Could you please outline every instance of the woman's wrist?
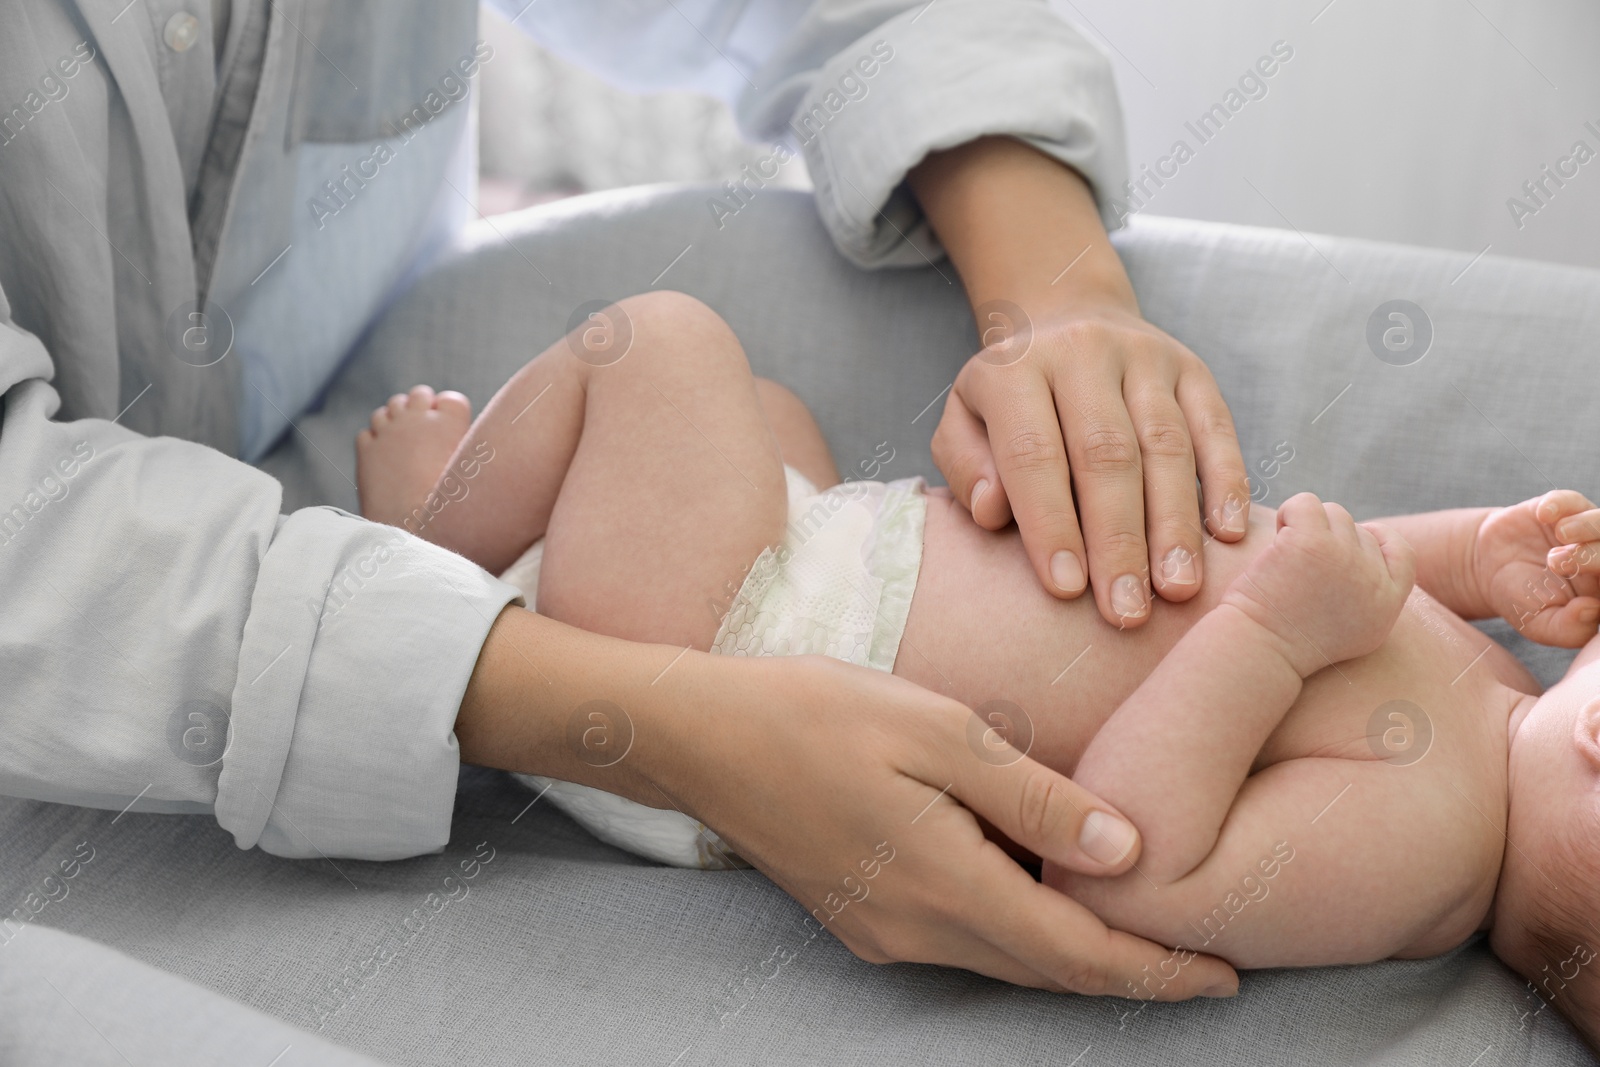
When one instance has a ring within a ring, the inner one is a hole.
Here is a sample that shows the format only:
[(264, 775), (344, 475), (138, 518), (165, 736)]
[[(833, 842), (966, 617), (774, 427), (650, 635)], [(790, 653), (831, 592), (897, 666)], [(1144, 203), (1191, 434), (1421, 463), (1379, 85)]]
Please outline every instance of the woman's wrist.
[(659, 808), (672, 803), (657, 786), (657, 768), (670, 760), (676, 745), (671, 716), (660, 715), (653, 680), (683, 664), (674, 658), (701, 655), (666, 646), (637, 643), (583, 631), (513, 605), (504, 610), (491, 628), (461, 702), (455, 730), (462, 761), (511, 771), (535, 774), (595, 787)]
[(975, 309), (995, 299), (1016, 303), (1034, 318), (1114, 308), (1138, 315), (1138, 305), (1124, 267), (1108, 239), (1089, 185), (1072, 169), (1012, 137), (984, 137), (925, 158), (907, 179), (958, 272)]

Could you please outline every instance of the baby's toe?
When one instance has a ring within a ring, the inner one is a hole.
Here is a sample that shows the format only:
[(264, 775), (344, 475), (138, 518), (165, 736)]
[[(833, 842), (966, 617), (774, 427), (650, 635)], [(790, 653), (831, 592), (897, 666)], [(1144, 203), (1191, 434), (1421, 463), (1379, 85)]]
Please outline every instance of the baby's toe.
[(419, 385), (411, 389), (406, 398), (408, 408), (415, 412), (424, 412), (434, 408), (435, 394), (433, 389), (426, 385)]
[(437, 394), (434, 403), (434, 409), (447, 417), (470, 423), (472, 413), (470, 400), (464, 395), (455, 391), (444, 391)]
[(408, 399), (408, 394), (395, 394), (388, 400), (385, 410), (388, 417), (393, 418), (398, 418), (405, 410)]

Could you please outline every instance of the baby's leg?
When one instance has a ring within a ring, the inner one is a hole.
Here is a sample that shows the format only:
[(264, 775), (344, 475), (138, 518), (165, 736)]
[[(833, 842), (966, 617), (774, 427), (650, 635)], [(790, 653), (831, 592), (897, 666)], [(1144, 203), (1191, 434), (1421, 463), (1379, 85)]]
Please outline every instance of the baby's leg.
[[(498, 573), (540, 536), (547, 538), (538, 596), (540, 612), (592, 631), (633, 639), (709, 647), (718, 623), (702, 606), (730, 582), (736, 587), (760, 551), (780, 538), (787, 513), (781, 460), (742, 350), (727, 326), (703, 304), (677, 293), (655, 292), (625, 300), (530, 362), (497, 394), (462, 441), (423, 509), (422, 535)], [(611, 330), (610, 345), (583, 345), (584, 331)]]
[(840, 480), (831, 452), (811, 413), (800, 398), (786, 388), (768, 379), (756, 378), (756, 385), (766, 418), (777, 440), (784, 463), (800, 472), (820, 490), (838, 484)]

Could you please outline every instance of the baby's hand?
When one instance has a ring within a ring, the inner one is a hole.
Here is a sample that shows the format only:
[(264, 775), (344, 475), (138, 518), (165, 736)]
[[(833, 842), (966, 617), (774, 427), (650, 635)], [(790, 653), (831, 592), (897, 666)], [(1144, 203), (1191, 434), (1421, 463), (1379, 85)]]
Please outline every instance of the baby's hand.
[(1414, 576), (1414, 555), (1410, 544), (1388, 527), (1375, 523), (1357, 525), (1344, 507), (1324, 503), (1308, 492), (1289, 498), (1278, 511), (1275, 541), (1252, 561), (1224, 595), (1221, 603), (1235, 606), (1279, 638), (1282, 652), (1303, 678), (1324, 667), (1374, 651), (1386, 640), (1410, 591)]
[(1490, 513), (1479, 526), (1472, 547), (1469, 570), (1485, 604), (1531, 640), (1558, 647), (1580, 647), (1596, 634), (1600, 611), (1600, 510), (1581, 494), (1570, 490), (1558, 490)]

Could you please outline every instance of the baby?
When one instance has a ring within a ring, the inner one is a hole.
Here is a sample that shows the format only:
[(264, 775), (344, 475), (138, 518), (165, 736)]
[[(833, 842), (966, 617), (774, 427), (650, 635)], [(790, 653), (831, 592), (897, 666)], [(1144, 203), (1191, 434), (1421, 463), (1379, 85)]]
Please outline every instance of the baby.
[[(420, 387), (380, 408), (357, 442), (362, 511), (518, 578), (543, 613), (589, 631), (731, 655), (825, 654), (894, 673), (978, 708), (977, 757), (1004, 764), (1024, 749), (1126, 813), (1143, 835), (1137, 865), (1121, 878), (1093, 879), (1044, 864), (1043, 881), (1091, 907), (1110, 925), (1174, 947), (1166, 970), (1127, 992), (1146, 999), (1200, 951), (1249, 969), (1435, 956), (1488, 929), (1493, 949), (1594, 1040), (1600, 1035), (1600, 929), (1600, 640), (1600, 511), (1575, 492), (1559, 491), (1507, 508), (1450, 511), (1359, 525), (1341, 508), (1301, 493), (1275, 513), (1257, 507), (1237, 544), (1209, 540), (1198, 562), (1163, 579), (1206, 577), (1199, 594), (1119, 633), (1087, 598), (1060, 600), (1043, 590), (1016, 531), (987, 532), (946, 492), (914, 480), (841, 482), (815, 423), (795, 396), (752, 375), (736, 337), (711, 310), (684, 295), (657, 291), (609, 306), (519, 371), (473, 423), (465, 397)], [(1510, 654), (1462, 620), (1498, 615), (1545, 644), (1585, 648), (1561, 683), (1545, 693)], [(605, 835), (651, 855), (654, 811), (596, 791), (567, 787), (567, 807)], [(1102, 840), (1108, 859), (1120, 858), (1132, 842)]]

